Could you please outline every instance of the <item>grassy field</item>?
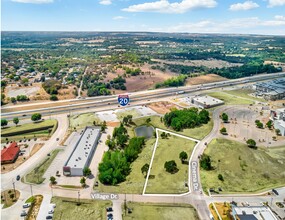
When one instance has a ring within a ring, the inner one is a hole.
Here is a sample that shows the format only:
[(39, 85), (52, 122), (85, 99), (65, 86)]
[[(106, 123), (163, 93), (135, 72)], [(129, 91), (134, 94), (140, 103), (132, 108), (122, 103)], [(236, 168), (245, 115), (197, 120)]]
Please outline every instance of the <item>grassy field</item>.
[[(250, 192), (257, 192), (276, 187), (285, 185), (284, 179), (285, 177), (285, 146), (272, 149), (266, 149), (260, 148), (256, 149), (252, 149), (241, 143), (225, 139), (213, 139), (205, 151), (205, 153), (211, 156), (212, 164), (215, 169), (210, 171), (201, 170), (200, 175), (203, 188), (205, 191), (209, 188), (215, 188), (222, 187), (223, 193)], [(218, 174), (222, 174), (224, 179), (223, 182), (218, 179)]]
[[(254, 104), (254, 101), (249, 100), (244, 98), (240, 98), (235, 95), (229, 94), (225, 92), (210, 92), (212, 93), (207, 93), (207, 95), (217, 98), (225, 102), (226, 105), (239, 105), (237, 104), (243, 105), (250, 104)], [(254, 99), (253, 97), (252, 99)]]
[(228, 90), (224, 91), (224, 92), (235, 96), (244, 98), (258, 101), (263, 102), (267, 101), (266, 100), (262, 98), (258, 98), (250, 95), (248, 94), (254, 93), (254, 90), (248, 89), (238, 89), (236, 90)]
[[(189, 191), (188, 188), (184, 186), (185, 181), (188, 182), (188, 163), (182, 164), (179, 158), (179, 154), (183, 151), (187, 152), (189, 161), (189, 159), (195, 146), (195, 142), (182, 138), (172, 135), (166, 139), (162, 139), (160, 136), (161, 132), (159, 132), (159, 139), (157, 148), (155, 154), (148, 182), (146, 189), (146, 193), (165, 193), (179, 194), (184, 193)], [(165, 161), (175, 160), (177, 167), (179, 170), (176, 174), (171, 174), (165, 171), (164, 166)]]
[(123, 182), (115, 186), (109, 186), (99, 183), (99, 186), (94, 188), (102, 192), (121, 193), (131, 193), (142, 194), (145, 181), (144, 175), (141, 172), (141, 167), (146, 163), (150, 164), (151, 157), (155, 140), (155, 138), (152, 138), (146, 141), (146, 145), (143, 149), (139, 156), (131, 165), (131, 173), (127, 176), (126, 181)]
[(25, 176), (25, 181), (29, 183), (33, 183), (38, 184), (42, 183), (45, 179), (43, 176), (46, 171), (49, 167), (54, 159), (57, 155), (60, 150), (61, 149), (57, 149), (51, 152), (49, 158), (47, 155), (47, 158), (38, 165), (29, 173)]
[(174, 204), (176, 205), (168, 204), (164, 204), (142, 203), (135, 203), (129, 202), (128, 204), (127, 202), (127, 207), (132, 209), (132, 213), (125, 215), (125, 213), (124, 209), (122, 210), (123, 216), (123, 220), (129, 220), (133, 219), (140, 220), (148, 220), (152, 219), (169, 220), (185, 219), (190, 220), (198, 220), (199, 218), (196, 211), (192, 206), (184, 204)]
[(161, 128), (161, 129), (170, 131), (184, 135), (190, 137), (200, 140), (210, 133), (213, 127), (213, 122), (212, 120), (206, 124), (203, 125), (199, 127), (190, 129), (184, 129), (183, 131), (179, 132), (177, 132), (172, 129), (165, 126), (163, 122), (161, 122), (161, 120), (159, 116), (149, 116), (151, 117), (146, 117), (135, 119), (132, 121), (135, 123), (135, 127), (138, 126), (145, 124), (146, 124), (146, 120), (147, 118), (151, 118), (151, 120), (150, 125), (151, 125), (156, 128)]
[(138, 110), (134, 109), (129, 109), (131, 110), (127, 110), (119, 111), (116, 113), (117, 117), (121, 122), (122, 120), (122, 119), (128, 115), (132, 115), (134, 117), (132, 118), (138, 117), (140, 116), (140, 112), (139, 114)]
[(56, 205), (55, 211), (53, 215), (53, 219), (71, 220), (75, 220), (82, 219), (82, 220), (89, 219), (106, 219), (106, 212), (105, 208), (113, 204), (109, 201), (88, 200), (82, 199), (80, 200), (81, 204), (82, 205), (77, 206), (77, 199), (64, 198), (60, 197), (53, 197), (51, 201), (51, 203), (55, 203)]
[(7, 208), (11, 206), (17, 202), (20, 196), (20, 192), (18, 190), (14, 190), (16, 191), (16, 196), (14, 191), (13, 189), (9, 189), (7, 190), (6, 190), (2, 192), (1, 193), (1, 204), (5, 204), (3, 206), (3, 208)]
[(97, 125), (98, 124), (102, 122), (101, 121), (94, 113), (84, 113), (86, 114), (75, 115), (70, 117), (70, 126), (73, 130), (74, 128), (78, 129), (85, 128), (87, 126), (93, 126), (93, 122), (95, 121)]
[[(40, 122), (34, 123), (29, 123), (21, 125), (7, 127), (1, 130), (2, 134), (2, 136), (5, 135), (9, 137), (6, 137), (1, 137), (1, 141), (2, 143), (7, 141), (7, 139), (6, 138), (10, 141), (14, 141), (23, 140), (24, 138), (29, 139), (31, 139), (35, 137), (44, 137), (51, 136), (55, 129), (54, 129), (50, 132), (49, 133), (49, 129), (45, 129), (41, 130), (42, 128), (52, 126), (55, 128), (57, 127), (57, 120), (52, 119), (50, 120), (45, 120)], [(13, 133), (16, 132), (22, 132), (22, 134), (18, 135), (10, 135), (8, 134)], [(28, 130), (32, 128), (33, 129), (40, 129), (37, 131), (33, 131), (29, 132)]]

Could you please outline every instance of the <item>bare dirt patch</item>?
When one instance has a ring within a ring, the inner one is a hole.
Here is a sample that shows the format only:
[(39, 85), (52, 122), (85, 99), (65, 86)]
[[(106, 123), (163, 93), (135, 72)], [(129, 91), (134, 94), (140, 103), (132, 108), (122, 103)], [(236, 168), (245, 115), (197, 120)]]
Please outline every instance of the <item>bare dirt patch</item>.
[(120, 125), (120, 122), (113, 122), (109, 121), (111, 122), (107, 122), (107, 126), (114, 127), (116, 127)]
[(63, 88), (58, 91), (58, 95), (57, 96), (59, 100), (72, 99), (76, 97), (74, 93), (77, 89), (76, 86), (69, 86), (71, 85), (67, 86), (67, 88)]
[(18, 87), (20, 86), (13, 84), (15, 85), (13, 85), (6, 87), (6, 96), (9, 97), (15, 97), (19, 95), (25, 95), (29, 97), (31, 96), (31, 97), (35, 95), (39, 91), (41, 87), (40, 86), (35, 84), (36, 85), (30, 86), (24, 86)]
[(171, 111), (171, 109), (175, 108), (180, 109), (178, 106), (172, 103), (166, 101), (162, 101), (162, 102), (151, 103), (146, 106), (150, 108), (151, 108), (151, 109), (160, 114), (165, 114)]
[(152, 61), (155, 61), (160, 63), (169, 64), (179, 65), (190, 66), (204, 66), (210, 68), (218, 68), (227, 67), (240, 66), (243, 64), (237, 63), (231, 63), (226, 61), (214, 59), (204, 60), (193, 60), (177, 61), (173, 61), (156, 59), (152, 59)]
[(218, 82), (227, 80), (228, 79), (215, 74), (208, 74), (206, 75), (202, 75), (197, 77), (189, 78), (186, 80), (186, 85), (194, 85), (208, 83), (214, 82)]

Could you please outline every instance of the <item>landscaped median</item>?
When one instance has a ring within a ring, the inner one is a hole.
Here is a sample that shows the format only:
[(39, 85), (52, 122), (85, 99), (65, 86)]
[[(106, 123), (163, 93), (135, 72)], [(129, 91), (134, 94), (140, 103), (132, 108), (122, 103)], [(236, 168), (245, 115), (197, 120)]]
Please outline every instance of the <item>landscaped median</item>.
[(46, 120), (38, 122), (24, 124), (22, 125), (7, 127), (2, 128), (1, 132), (1, 142), (14, 141), (36, 138), (41, 137), (47, 137), (52, 135), (57, 128), (57, 120), (52, 119), (50, 120)]
[[(285, 154), (284, 155), (285, 146), (270, 149), (258, 147), (256, 149), (248, 147), (246, 144), (226, 139), (219, 138), (211, 141), (208, 145), (204, 153), (205, 154), (210, 156), (211, 162), (211, 169), (207, 171), (202, 168), (200, 172), (201, 182), (205, 192), (210, 188), (220, 193), (255, 193), (278, 187), (284, 186)], [(221, 187), (221, 191), (217, 190)]]
[[(184, 219), (193, 220), (197, 220), (199, 219), (198, 215), (196, 211), (192, 206), (185, 204), (168, 204), (162, 203), (164, 204), (150, 203), (140, 203), (128, 202), (125, 207), (123, 204), (122, 210), (123, 216), (123, 220), (140, 219), (150, 220), (151, 219), (176, 219), (180, 220)], [(125, 211), (125, 208), (129, 209)]]
[[(154, 149), (154, 156), (151, 165), (150, 173), (147, 179), (147, 183), (146, 188), (144, 194), (180, 194), (185, 193), (189, 191), (188, 185), (189, 175), (189, 165), (188, 161), (192, 154), (196, 142), (192, 139), (183, 136), (179, 136), (179, 134), (171, 133), (161, 130), (157, 130), (157, 136), (158, 140), (157, 145)], [(171, 173), (165, 169), (165, 163), (174, 160), (177, 166)], [(181, 160), (180, 155), (181, 152), (185, 152), (187, 155), (184, 161)]]
[(54, 149), (50, 154), (50, 156), (48, 156), (38, 165), (29, 173), (25, 176), (24, 180), (28, 183), (40, 184), (46, 179), (42, 177), (46, 171), (49, 167), (53, 161), (54, 159), (61, 150), (62, 149)]

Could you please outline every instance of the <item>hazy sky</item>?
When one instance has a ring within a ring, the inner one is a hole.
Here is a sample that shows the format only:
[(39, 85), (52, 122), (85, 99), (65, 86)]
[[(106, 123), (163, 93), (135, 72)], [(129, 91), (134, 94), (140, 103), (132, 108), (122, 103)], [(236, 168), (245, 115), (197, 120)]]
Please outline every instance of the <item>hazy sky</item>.
[(171, 32), (210, 33), (232, 33), (255, 34), (272, 34), (285, 35), (285, 0), (254, 0), (250, 1), (236, 0), (2, 0), (1, 14), (2, 22), (2, 30), (16, 31), (148, 31)]

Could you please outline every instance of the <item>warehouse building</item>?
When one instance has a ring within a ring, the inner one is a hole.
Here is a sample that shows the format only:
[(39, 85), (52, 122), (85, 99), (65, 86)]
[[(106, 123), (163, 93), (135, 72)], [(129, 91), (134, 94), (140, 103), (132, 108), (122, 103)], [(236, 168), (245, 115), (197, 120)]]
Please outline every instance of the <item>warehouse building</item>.
[(285, 99), (285, 78), (281, 78), (279, 79), (272, 80), (270, 81), (257, 83), (255, 84), (256, 88), (256, 95), (261, 96), (265, 99), (268, 100), (278, 100)]
[(83, 174), (83, 170), (85, 167), (89, 167), (89, 165), (92, 159), (98, 143), (100, 136), (100, 129), (99, 129), (95, 127), (86, 127), (78, 141), (75, 146), (74, 149), (68, 159), (63, 168), (63, 174), (67, 176), (82, 176)]
[(224, 103), (223, 101), (213, 97), (207, 95), (205, 96), (196, 96), (191, 98), (191, 103), (199, 107), (200, 108), (209, 108), (221, 105), (225, 104)]
[(280, 134), (283, 136), (285, 136), (285, 108), (281, 108), (283, 109), (271, 110), (270, 114), (270, 118), (273, 122), (274, 126), (275, 129), (279, 129), (280, 130)]

